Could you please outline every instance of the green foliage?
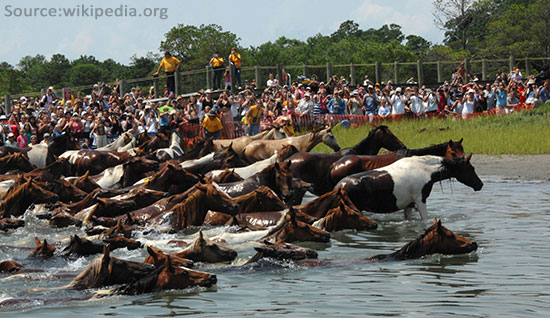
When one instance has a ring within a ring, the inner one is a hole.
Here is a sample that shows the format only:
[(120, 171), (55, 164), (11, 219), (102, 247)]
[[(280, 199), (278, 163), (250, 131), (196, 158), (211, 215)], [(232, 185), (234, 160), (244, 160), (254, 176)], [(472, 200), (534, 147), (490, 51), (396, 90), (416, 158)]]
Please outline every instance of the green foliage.
[(103, 73), (103, 69), (99, 65), (89, 64), (78, 64), (70, 69), (69, 74), (69, 79), (71, 84), (75, 86), (81, 86), (93, 84), (98, 82), (102, 77)]

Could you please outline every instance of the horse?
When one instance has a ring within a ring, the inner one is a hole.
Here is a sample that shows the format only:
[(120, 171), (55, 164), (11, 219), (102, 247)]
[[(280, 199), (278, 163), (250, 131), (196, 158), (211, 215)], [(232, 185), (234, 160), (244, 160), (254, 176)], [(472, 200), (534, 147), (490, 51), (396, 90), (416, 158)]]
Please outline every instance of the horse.
[(162, 265), (158, 267), (155, 271), (140, 279), (127, 285), (117, 288), (114, 293), (119, 294), (134, 295), (164, 290), (183, 289), (195, 286), (210, 287), (218, 282), (216, 276), (205, 272), (201, 272), (178, 266), (172, 263), (172, 257), (169, 255), (163, 255), (164, 260)]
[(241, 157), (237, 152), (235, 152), (231, 146), (230, 146), (220, 151), (218, 151), (209, 154), (198, 159), (185, 161), (178, 165), (183, 168), (192, 173), (199, 175), (204, 175), (208, 172), (212, 170), (229, 168), (242, 167), (247, 164)]
[(304, 213), (316, 218), (320, 219), (326, 216), (329, 211), (333, 209), (337, 208), (342, 204), (354, 210), (359, 211), (346, 192), (340, 189), (335, 189), (311, 201), (304, 205), (295, 206), (296, 209)]
[(13, 153), (0, 158), (0, 174), (3, 174), (7, 172), (12, 170), (16, 170), (24, 172), (29, 172), (35, 168), (30, 162), (24, 153)]
[(228, 139), (214, 140), (213, 143), (215, 152), (223, 149), (223, 148), (228, 146), (232, 144), (235, 151), (240, 152), (250, 143), (257, 140), (274, 140), (286, 138), (288, 137), (282, 129), (278, 128), (272, 128), (269, 130), (267, 130), (253, 136), (243, 136), (233, 139)]
[(224, 172), (218, 174), (215, 176), (210, 178), (212, 182), (221, 183), (228, 183), (232, 182), (243, 181), (244, 179), (234, 172), (234, 169), (231, 169), (227, 168), (224, 170), (219, 170)]
[(90, 174), (88, 170), (85, 174), (80, 177), (76, 178), (72, 181), (73, 185), (86, 192), (86, 193), (90, 193), (97, 189), (101, 189), (101, 188), (94, 180), (90, 178)]
[(165, 134), (161, 133), (157, 133), (155, 136), (146, 142), (142, 144), (138, 147), (141, 151), (142, 154), (146, 155), (154, 152), (155, 150), (163, 148), (167, 148), (169, 145), (169, 140), (167, 136)]
[(84, 149), (83, 150), (73, 151), (68, 151), (62, 154), (60, 158), (69, 160), (67, 161), (72, 164), (77, 175), (82, 175), (88, 171), (93, 175), (99, 174), (108, 168), (114, 167), (127, 161), (138, 154), (134, 149), (122, 152), (119, 152), (115, 150), (107, 151), (88, 150)]
[(150, 205), (167, 196), (169, 193), (138, 187), (131, 190), (127, 193), (109, 198), (104, 198), (96, 197), (94, 202), (98, 205), (88, 214), (87, 221), (92, 217), (115, 217), (123, 215), (127, 213)]
[(359, 209), (379, 213), (389, 213), (404, 209), (406, 219), (410, 218), (412, 211), (412, 204), (416, 205), (422, 219), (427, 217), (426, 201), (435, 182), (454, 177), (460, 182), (478, 191), (483, 187), (483, 183), (479, 178), (470, 162), (471, 154), (465, 158), (450, 159), (436, 156), (416, 156), (404, 158), (386, 167), (351, 175), (344, 178), (336, 185), (334, 189), (343, 189)]
[(274, 211), (278, 211), (282, 210), (286, 208), (285, 204), (273, 190), (264, 185), (260, 185), (259, 187), (248, 193), (234, 198), (235, 203), (239, 205), (240, 209), (239, 210), (240, 213), (246, 213), (251, 211), (258, 212)]
[(457, 158), (464, 158), (464, 150), (462, 146), (462, 138), (457, 142), (453, 142), (452, 139), (447, 142), (419, 149), (412, 149), (404, 148), (388, 154), (372, 156), (368, 155), (363, 156), (355, 155), (350, 155), (344, 156), (332, 164), (330, 168), (330, 178), (332, 187), (343, 178), (352, 174), (379, 168), (389, 165), (400, 159), (405, 157), (431, 155), (445, 157), (450, 159)]
[(0, 262), (0, 273), (13, 273), (19, 271), (19, 270), (24, 267), (20, 264), (14, 261), (11, 260), (5, 261)]
[(244, 264), (245, 265), (257, 262), (262, 259), (267, 258), (283, 261), (297, 261), (307, 259), (318, 259), (318, 253), (314, 250), (309, 248), (305, 248), (285, 242), (281, 240), (274, 243), (270, 243), (269, 241), (264, 241), (262, 246), (258, 247), (254, 247), (257, 253)]
[[(222, 225), (237, 226), (255, 231), (264, 230), (269, 227), (276, 226), (292, 208), (280, 211), (249, 212), (245, 212), (232, 216), (223, 213), (211, 211), (208, 212), (205, 218), (204, 225)], [(307, 224), (313, 224), (317, 219), (297, 210), (293, 210), (296, 216), (296, 219)]]
[(19, 152), (27, 155), (31, 164), (39, 168), (42, 168), (56, 160), (56, 158), (68, 150), (75, 150), (80, 148), (77, 139), (69, 133), (65, 133), (61, 135), (50, 139), (47, 144), (39, 144), (26, 148), (17, 148), (5, 146), (0, 147), (0, 157), (4, 157), (5, 155)]
[(282, 240), (288, 243), (299, 241), (312, 241), (326, 243), (330, 242), (330, 234), (323, 230), (311, 226), (298, 220), (295, 212), (291, 209), (284, 217), (278, 225), (269, 231), (262, 239), (263, 240), (274, 242)]
[(57, 228), (62, 228), (74, 225), (74, 226), (78, 227), (82, 226), (82, 221), (77, 219), (77, 218), (72, 215), (65, 212), (60, 212), (56, 213), (50, 218), (49, 223), (50, 227)]
[(120, 185), (123, 187), (131, 186), (141, 179), (146, 177), (147, 173), (148, 173), (159, 168), (158, 162), (140, 157), (132, 157), (131, 159), (124, 163), (108, 168), (96, 175), (89, 177), (102, 188), (111, 188), (116, 185)]
[(48, 244), (47, 240), (45, 238), (43, 242), (42, 242), (36, 237), (35, 236), (35, 241), (36, 245), (35, 249), (29, 254), (30, 257), (34, 257), (49, 258), (53, 256), (55, 251), (55, 246), (52, 244)]
[(366, 259), (370, 261), (383, 261), (416, 259), (426, 255), (437, 254), (458, 254), (469, 253), (478, 249), (477, 243), (469, 239), (454, 233), (441, 225), (441, 220), (434, 219), (434, 223), (421, 235), (408, 243), (403, 247), (397, 251), (390, 254), (383, 254), (374, 256)]
[(172, 163), (168, 162), (162, 169), (147, 179), (147, 181), (140, 186), (148, 189), (166, 192), (173, 194), (184, 192), (199, 182), (199, 178), (186, 170)]
[(182, 155), (174, 158), (174, 162), (180, 162), (197, 159), (202, 157), (210, 153), (214, 152), (213, 137), (201, 140), (196, 144), (193, 147), (190, 151), (186, 152)]
[[(247, 166), (241, 167), (232, 168), (232, 171), (243, 179), (248, 178), (257, 173), (258, 173), (269, 166), (272, 165), (278, 161), (278, 154), (275, 154), (270, 157), (266, 159), (258, 161), (254, 163)], [(215, 178), (226, 171), (223, 169), (219, 169), (217, 170), (210, 170), (205, 176)]]
[(273, 155), (276, 151), (280, 151), (284, 145), (294, 145), (299, 152), (309, 152), (318, 144), (322, 142), (335, 151), (339, 151), (340, 147), (330, 128), (326, 128), (321, 130), (299, 136), (276, 140), (259, 140), (249, 143), (244, 149), (244, 157), (248, 162), (253, 163), (257, 161), (266, 159)]
[[(158, 268), (163, 264), (164, 258), (167, 254), (163, 253), (161, 250), (153, 248), (152, 246), (147, 246), (147, 251), (149, 255), (145, 258), (144, 263), (152, 264)], [(181, 266), (191, 268), (194, 266), (194, 262), (191, 260), (181, 257), (180, 257), (175, 254), (168, 254), (170, 256), (172, 263), (176, 266)]]
[(157, 149), (153, 154), (153, 155), (158, 161), (163, 162), (174, 158), (182, 155), (185, 153), (181, 147), (181, 139), (178, 133), (176, 131), (171, 134), (170, 147)]
[(95, 288), (118, 284), (125, 284), (133, 282), (142, 278), (155, 271), (155, 267), (152, 265), (138, 262), (123, 260), (110, 255), (110, 249), (109, 244), (105, 244), (103, 248), (103, 254), (97, 257), (76, 277), (67, 285), (60, 287), (79, 290)]
[(333, 232), (346, 229), (365, 230), (373, 230), (377, 228), (377, 223), (366, 217), (360, 212), (350, 208), (343, 203), (340, 203), (340, 207), (332, 209), (322, 218), (312, 224), (313, 227), (319, 228), (329, 232)]
[(326, 154), (319, 153), (299, 152), (289, 157), (286, 161), (291, 163), (290, 169), (292, 174), (296, 177), (313, 184), (313, 193), (319, 196), (332, 190), (334, 184), (331, 184), (329, 175), (330, 167), (337, 161), (346, 155), (376, 155), (382, 147), (392, 151), (400, 150), (406, 146), (391, 132), (387, 126), (378, 126), (371, 130), (365, 138), (351, 148), (343, 149), (337, 152)]
[(130, 132), (125, 132), (114, 141), (106, 146), (95, 149), (98, 151), (110, 151), (117, 150), (122, 147), (126, 146), (126, 145), (131, 143), (133, 139), (133, 137)]
[(13, 216), (17, 217), (23, 215), (29, 206), (34, 203), (44, 203), (55, 202), (59, 200), (59, 195), (44, 189), (28, 178), (25, 183), (10, 191), (6, 195), (4, 199), (0, 204), (0, 217), (3, 218)]
[(232, 197), (235, 197), (246, 194), (253, 191), (263, 184), (273, 190), (285, 203), (291, 195), (292, 191), (302, 189), (300, 188), (310, 189), (310, 185), (300, 180), (295, 179), (290, 173), (288, 168), (291, 163), (280, 163), (282, 164), (276, 163), (266, 168), (260, 172), (244, 180), (235, 182), (218, 184), (218, 188)]
[(226, 262), (232, 262), (237, 256), (237, 252), (229, 248), (222, 246), (211, 241), (204, 237), (202, 229), (195, 240), (187, 248), (180, 252), (173, 255), (183, 258), (191, 260), (195, 262), (211, 263)]
[(8, 218), (1, 218), (0, 221), (0, 230), (6, 232), (7, 232), (11, 229), (16, 229), (25, 225), (25, 221), (23, 220)]

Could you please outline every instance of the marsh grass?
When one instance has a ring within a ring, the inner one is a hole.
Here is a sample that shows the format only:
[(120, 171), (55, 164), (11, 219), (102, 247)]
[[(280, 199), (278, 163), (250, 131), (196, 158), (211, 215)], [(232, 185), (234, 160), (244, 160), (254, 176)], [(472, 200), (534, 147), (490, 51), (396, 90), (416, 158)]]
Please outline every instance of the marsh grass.
[[(420, 148), (447, 141), (450, 139), (457, 140), (464, 138), (463, 146), (466, 152), (494, 155), (505, 154), (516, 154), (521, 155), (550, 153), (550, 105), (546, 105), (530, 112), (519, 112), (508, 115), (492, 117), (479, 117), (469, 120), (438, 119), (414, 120), (403, 120), (399, 122), (384, 122), (399, 139), (409, 148)], [(372, 128), (370, 125), (356, 128), (347, 128), (338, 127), (334, 128), (334, 133), (341, 147), (351, 147), (365, 137)], [(331, 152), (333, 151), (322, 143), (314, 148), (313, 152)]]

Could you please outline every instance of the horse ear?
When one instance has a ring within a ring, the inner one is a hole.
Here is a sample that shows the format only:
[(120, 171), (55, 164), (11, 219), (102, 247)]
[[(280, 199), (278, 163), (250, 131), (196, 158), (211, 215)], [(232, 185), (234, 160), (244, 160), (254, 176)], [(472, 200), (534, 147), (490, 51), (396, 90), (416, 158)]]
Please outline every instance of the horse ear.
[(280, 168), (279, 164), (277, 163), (279, 162), (275, 162), (274, 167), (275, 165), (275, 169), (279, 170)]
[(147, 245), (146, 249), (147, 249), (148, 254), (156, 260), (157, 256), (157, 255), (151, 246), (152, 245)]
[(465, 161), (468, 162), (470, 162), (471, 156), (472, 158), (472, 153), (471, 153), (466, 157)]
[(110, 259), (110, 245), (109, 243), (105, 243), (103, 247), (103, 261), (109, 261)]
[(202, 230), (200, 230), (199, 233), (199, 235), (198, 239), (200, 243), (201, 247), (202, 246), (206, 244), (206, 239), (205, 241), (204, 236)]
[(41, 243), (39, 239), (37, 238), (39, 237), (35, 237), (35, 242), (38, 247)]
[(463, 138), (462, 138), (457, 142), (461, 144), (462, 144)]
[(453, 145), (453, 141), (451, 138), (448, 143), (449, 145)]
[(169, 271), (173, 273), (174, 272), (174, 268), (172, 264), (171, 257), (169, 254), (167, 254), (166, 259), (166, 266), (168, 270)]
[(347, 209), (346, 211), (345, 206), (343, 202), (341, 200), (339, 206), (339, 207), (343, 212), (347, 212)]

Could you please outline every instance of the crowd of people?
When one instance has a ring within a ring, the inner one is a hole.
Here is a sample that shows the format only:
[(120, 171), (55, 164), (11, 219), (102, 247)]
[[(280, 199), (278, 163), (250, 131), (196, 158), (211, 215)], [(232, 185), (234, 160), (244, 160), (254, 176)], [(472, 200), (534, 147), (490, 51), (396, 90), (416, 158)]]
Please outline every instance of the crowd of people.
[[(32, 98), (23, 97), (13, 102), (12, 111), (6, 115), (3, 107), (0, 111), (0, 142), (4, 145), (23, 148), (47, 141), (50, 137), (69, 132), (81, 140), (82, 147), (91, 149), (104, 146), (127, 130), (133, 134), (166, 132), (187, 123), (204, 130), (204, 135), (216, 138), (233, 138), (245, 133), (249, 135), (259, 134), (261, 119), (270, 117), (290, 135), (294, 133), (292, 119), (310, 115), (331, 114), (335, 115), (398, 116), (421, 117), (430, 115), (468, 118), (475, 112), (481, 112), (493, 109), (503, 113), (511, 112), (516, 105), (550, 103), (550, 80), (536, 86), (533, 76), (524, 78), (518, 68), (509, 73), (499, 72), (494, 80), (481, 84), (477, 77), (466, 74), (462, 64), (453, 72), (451, 80), (434, 89), (416, 85), (412, 77), (407, 85), (399, 86), (390, 81), (380, 83), (372, 81), (366, 76), (360, 84), (352, 86), (345, 77), (332, 76), (327, 83), (313, 79), (288, 83), (286, 75), (280, 84), (272, 73), (265, 84), (265, 89), (259, 90), (254, 80), (245, 81), (243, 88), (238, 77), (239, 86), (234, 89), (229, 85), (215, 96), (211, 90), (201, 90), (188, 97), (176, 96), (173, 91), (173, 83), (171, 79), (163, 101), (154, 101), (155, 92), (152, 86), (148, 92), (143, 92), (139, 86), (120, 96), (118, 84), (96, 84), (88, 96), (79, 92), (68, 101), (55, 94), (53, 87), (49, 87), (43, 96)], [(166, 72), (172, 72), (179, 67), (179, 61), (167, 53), (157, 72), (164, 66)], [(240, 76), (241, 56), (233, 49), (228, 60), (234, 63)], [(223, 64), (223, 59), (217, 53), (210, 62)]]

